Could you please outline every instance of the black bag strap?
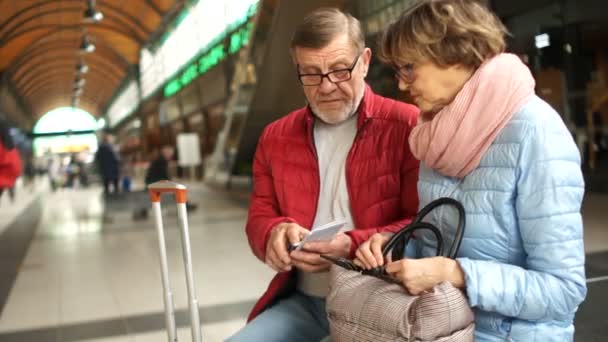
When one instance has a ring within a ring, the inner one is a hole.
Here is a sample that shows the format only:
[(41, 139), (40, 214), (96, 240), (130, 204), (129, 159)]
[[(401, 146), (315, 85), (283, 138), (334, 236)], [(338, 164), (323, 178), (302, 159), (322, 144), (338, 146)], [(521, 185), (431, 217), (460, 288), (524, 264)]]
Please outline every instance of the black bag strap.
[(464, 233), (466, 223), (464, 206), (460, 202), (452, 198), (444, 197), (431, 202), (423, 208), (419, 212), (411, 223), (392, 236), (388, 242), (384, 247), (382, 252), (386, 257), (392, 249), (392, 260), (394, 261), (402, 259), (405, 248), (417, 230), (430, 230), (434, 235), (437, 241), (436, 256), (443, 256), (443, 250), (444, 241), (440, 230), (434, 225), (430, 223), (422, 221), (431, 211), (440, 206), (446, 205), (455, 207), (459, 214), (458, 222), (455, 236), (448, 253), (446, 257), (454, 259), (458, 253)]

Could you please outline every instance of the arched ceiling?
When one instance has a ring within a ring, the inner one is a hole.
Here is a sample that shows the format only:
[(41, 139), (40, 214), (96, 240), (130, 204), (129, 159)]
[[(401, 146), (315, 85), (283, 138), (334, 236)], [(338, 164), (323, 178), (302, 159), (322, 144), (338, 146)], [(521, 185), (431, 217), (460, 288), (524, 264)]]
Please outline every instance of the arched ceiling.
[[(17, 94), (29, 107), (35, 120), (48, 111), (58, 107), (70, 106), (74, 97), (74, 84), (78, 76), (77, 65), (83, 61), (90, 69), (80, 76), (86, 80), (77, 106), (98, 117), (128, 72), (139, 63), (139, 53), (143, 45), (166, 30), (166, 23), (176, 16), (187, 0), (94, 0), (95, 8), (103, 14), (103, 19), (96, 23), (87, 23), (83, 20), (88, 0), (0, 0), (0, 75), (13, 86)], [(96, 47), (94, 52), (86, 54), (78, 51), (85, 33)]]

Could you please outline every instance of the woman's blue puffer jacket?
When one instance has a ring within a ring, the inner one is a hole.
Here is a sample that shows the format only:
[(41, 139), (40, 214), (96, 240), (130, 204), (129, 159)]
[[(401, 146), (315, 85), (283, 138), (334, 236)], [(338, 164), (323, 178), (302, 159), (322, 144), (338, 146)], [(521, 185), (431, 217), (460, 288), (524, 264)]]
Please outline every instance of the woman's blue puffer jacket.
[[(476, 341), (524, 341), (529, 342), (572, 341), (574, 331), (573, 320), (576, 310), (586, 295), (582, 220), (580, 212), (584, 191), (579, 152), (568, 130), (558, 114), (546, 103), (538, 97), (533, 97), (514, 116), (500, 133), (482, 159), (480, 165), (462, 180), (443, 176), (421, 164), (418, 186), (421, 207), (440, 197), (451, 197), (463, 203), (466, 211), (466, 229), (457, 260), (465, 274), (467, 296), (476, 315)], [(440, 226), (445, 239), (451, 241), (454, 235), (457, 211), (449, 207), (439, 207), (424, 220)], [(416, 256), (434, 256), (434, 239), (431, 233), (417, 233)]]

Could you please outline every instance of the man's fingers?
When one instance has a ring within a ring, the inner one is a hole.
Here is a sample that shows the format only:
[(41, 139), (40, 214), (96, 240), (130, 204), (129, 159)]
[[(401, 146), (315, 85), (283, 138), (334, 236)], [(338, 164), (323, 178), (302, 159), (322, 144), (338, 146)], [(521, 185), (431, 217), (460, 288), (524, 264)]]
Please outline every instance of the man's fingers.
[(301, 241), (305, 235), (297, 226), (289, 227), (286, 231), (287, 239), (288, 243), (293, 244), (294, 244)]
[(280, 272), (280, 268), (276, 263), (276, 256), (271, 248), (267, 252), (266, 256), (265, 263), (269, 266), (274, 270), (278, 272)]
[(294, 260), (293, 265), (303, 272), (314, 273), (325, 271), (329, 269), (330, 265), (331, 264), (310, 264), (303, 262), (301, 262)]
[(274, 269), (278, 272), (282, 272), (291, 270), (291, 263), (286, 263), (281, 260), (274, 249), (271, 249), (271, 250), (267, 252), (267, 264), (268, 264)]
[(295, 262), (310, 264), (312, 265), (327, 264), (328, 262), (323, 259), (318, 255), (320, 254), (305, 252), (307, 251), (296, 250), (291, 253), (291, 258), (295, 265)]
[(302, 248), (306, 250), (307, 251), (313, 252), (319, 254), (331, 254), (332, 250), (332, 247), (330, 242), (326, 241), (316, 241), (314, 242), (309, 242), (304, 244)]
[(281, 268), (275, 264), (275, 263), (271, 258), (267, 257), (265, 263), (275, 271), (278, 272), (282, 271), (281, 270)]
[(271, 247), (276, 254), (276, 255), (283, 263), (287, 265), (291, 264), (291, 260), (288, 253), (287, 248), (286, 234), (284, 230), (280, 230), (275, 234), (274, 241)]
[(325, 260), (321, 258), (319, 254), (309, 252), (301, 250), (297, 250), (292, 252), (291, 251), (292, 264), (300, 270), (305, 272), (314, 273), (323, 271), (328, 270), (330, 266), (330, 262)]

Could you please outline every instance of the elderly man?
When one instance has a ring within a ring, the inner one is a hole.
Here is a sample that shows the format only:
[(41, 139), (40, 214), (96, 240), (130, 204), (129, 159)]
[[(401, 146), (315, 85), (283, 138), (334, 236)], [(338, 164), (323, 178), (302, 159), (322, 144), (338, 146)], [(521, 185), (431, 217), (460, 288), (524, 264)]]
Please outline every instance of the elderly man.
[[(256, 256), (278, 272), (265, 293), (254, 308), (248, 324), (229, 340), (236, 341), (318, 341), (330, 335), (324, 299), (328, 290), (328, 263), (319, 256), (325, 254), (351, 258), (358, 245), (377, 232), (395, 231), (407, 224), (416, 213), (418, 201), (416, 188), (418, 163), (411, 154), (408, 145), (408, 136), (417, 119), (418, 110), (412, 106), (376, 95), (365, 82), (371, 58), (371, 50), (365, 46), (363, 32), (357, 19), (336, 9), (320, 9), (308, 15), (296, 29), (291, 46), (293, 61), (309, 105), (291, 113), (267, 126), (259, 140), (253, 167), (254, 185), (246, 230), (251, 248)], [(304, 244), (302, 249), (289, 251), (289, 245), (301, 241), (313, 228), (338, 219), (344, 219), (346, 231), (335, 236), (332, 240)]]

